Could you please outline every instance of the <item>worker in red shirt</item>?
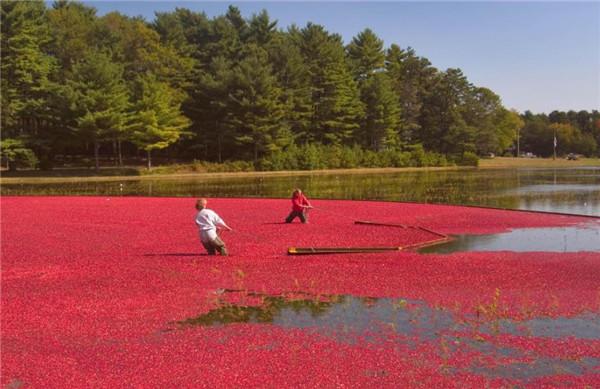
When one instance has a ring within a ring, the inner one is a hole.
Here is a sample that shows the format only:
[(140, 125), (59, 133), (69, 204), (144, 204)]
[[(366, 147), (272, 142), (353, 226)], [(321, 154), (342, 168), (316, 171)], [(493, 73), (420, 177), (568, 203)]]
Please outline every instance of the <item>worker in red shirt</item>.
[(292, 196), (292, 210), (284, 222), (290, 223), (297, 217), (299, 217), (302, 223), (307, 223), (307, 210), (313, 208), (309, 201), (304, 195), (300, 189), (294, 189)]

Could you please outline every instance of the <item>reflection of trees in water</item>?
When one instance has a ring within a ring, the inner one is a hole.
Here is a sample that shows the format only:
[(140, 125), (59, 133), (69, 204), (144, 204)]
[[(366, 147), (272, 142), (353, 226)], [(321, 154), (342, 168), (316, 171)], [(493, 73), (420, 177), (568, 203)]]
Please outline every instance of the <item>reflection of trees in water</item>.
[[(458, 322), (455, 316), (441, 308), (433, 309), (422, 301), (398, 299), (348, 296), (339, 295), (315, 296), (311, 299), (294, 299), (289, 296), (271, 296), (250, 292), (246, 296), (263, 298), (263, 305), (251, 307), (247, 306), (225, 305), (197, 317), (175, 323), (182, 327), (198, 325), (205, 326), (236, 323), (277, 323), (277, 319), (286, 314), (290, 317), (290, 310), (297, 314), (308, 312), (314, 318), (320, 318), (309, 324), (318, 328), (316, 333), (332, 338), (337, 342), (353, 344), (357, 342), (381, 343), (398, 342), (413, 348), (425, 343), (432, 345), (432, 351), (449, 362), (456, 355), (462, 356), (466, 353), (475, 356), (470, 364), (451, 367), (454, 372), (471, 372), (492, 378), (524, 379), (561, 374), (582, 375), (598, 370), (600, 359), (585, 355), (576, 359), (545, 356), (529, 349), (525, 354), (523, 349), (502, 342), (488, 341), (480, 335), (493, 335), (494, 340), (499, 334), (509, 334), (532, 339), (537, 337), (552, 338), (574, 337), (578, 339), (598, 339), (598, 333), (592, 330), (598, 325), (598, 315), (588, 314), (573, 318), (535, 318), (524, 321), (514, 321), (497, 314), (495, 303), (489, 304), (491, 315), (466, 315)], [(335, 312), (334, 306), (348, 303), (349, 310), (344, 313)], [(305, 328), (307, 323), (301, 319), (295, 326)]]
[(218, 324), (245, 323), (251, 322), (260, 323), (272, 323), (276, 317), (279, 317), (284, 309), (290, 309), (297, 313), (306, 312), (310, 313), (312, 317), (318, 317), (325, 313), (336, 304), (341, 304), (345, 301), (345, 296), (328, 296), (327, 301), (321, 301), (317, 299), (310, 300), (306, 299), (290, 299), (283, 297), (265, 296), (260, 306), (253, 306), (233, 305), (227, 304), (201, 315), (197, 317), (178, 322), (181, 325), (195, 325), (208, 326)]
[(93, 195), (190, 196), (227, 197), (269, 197), (288, 198), (292, 187), (302, 187), (311, 198), (408, 201), (435, 203), (479, 205), (507, 208), (535, 208), (537, 199), (549, 199), (543, 210), (549, 206), (559, 208), (564, 204), (595, 204), (596, 209), (600, 207), (599, 190), (571, 190), (541, 193), (528, 191), (527, 187), (538, 185), (598, 185), (599, 177), (586, 169), (562, 169), (556, 170), (524, 169), (422, 171), (412, 172), (334, 174), (310, 174), (287, 176), (190, 178), (148, 179), (133, 181), (73, 182), (45, 184), (2, 184), (3, 195), (31, 194), (60, 195), (78, 194)]

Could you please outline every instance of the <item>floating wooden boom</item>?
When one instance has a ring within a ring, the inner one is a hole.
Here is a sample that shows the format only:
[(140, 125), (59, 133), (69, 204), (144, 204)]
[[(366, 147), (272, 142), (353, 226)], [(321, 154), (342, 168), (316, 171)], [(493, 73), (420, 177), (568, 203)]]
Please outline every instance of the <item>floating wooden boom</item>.
[(309, 247), (305, 248), (297, 247), (292, 247), (288, 248), (288, 255), (330, 254), (342, 253), (373, 253), (395, 251), (400, 251), (404, 249), (411, 249), (438, 244), (452, 240), (452, 238), (445, 234), (441, 233), (419, 226), (412, 226), (396, 223), (384, 223), (368, 221), (355, 221), (355, 224), (382, 226), (389, 226), (405, 228), (415, 228), (438, 236), (437, 239), (412, 244), (402, 247), (394, 246), (396, 247)]
[(367, 221), (362, 221), (359, 220), (355, 221), (355, 225), (356, 224), (372, 225), (385, 226), (390, 226), (395, 227), (408, 228), (408, 226), (403, 224), (395, 223), (386, 223)]
[(394, 251), (398, 251), (402, 250), (402, 247), (334, 247), (330, 248), (320, 247), (310, 247), (306, 248), (296, 247), (292, 247), (288, 248), (288, 255), (299, 255), (322, 254), (350, 253), (372, 253)]
[(355, 221), (355, 224), (371, 225), (382, 226), (388, 226), (405, 228), (412, 228), (419, 229), (426, 232), (445, 238), (448, 238), (448, 235), (434, 231), (430, 229), (420, 226), (410, 226), (398, 223), (386, 223), (367, 221), (362, 221), (358, 220), (360, 221)]

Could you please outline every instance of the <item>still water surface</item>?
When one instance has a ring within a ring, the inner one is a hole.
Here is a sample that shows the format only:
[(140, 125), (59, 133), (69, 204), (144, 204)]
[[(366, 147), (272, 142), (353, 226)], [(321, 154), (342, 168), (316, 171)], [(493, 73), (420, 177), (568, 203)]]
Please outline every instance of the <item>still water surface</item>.
[(520, 229), (514, 229), (507, 232), (492, 234), (468, 235), (454, 235), (452, 240), (446, 243), (425, 247), (418, 251), (422, 253), (448, 253), (472, 251), (498, 251), (531, 252), (539, 251), (564, 253), (569, 252), (591, 251), (600, 252), (600, 223), (590, 223), (571, 227), (526, 228)]
[[(262, 295), (250, 292), (247, 296), (262, 297), (262, 305), (239, 305), (226, 303), (204, 314), (171, 324), (177, 324), (167, 330), (180, 330), (195, 326), (213, 327), (240, 323), (266, 324), (288, 329), (300, 329), (312, 331), (342, 343), (355, 343), (359, 341), (378, 343), (399, 342), (413, 347), (424, 342), (441, 345), (439, 352), (447, 357), (453, 354), (467, 351), (471, 354), (493, 359), (497, 362), (491, 366), (477, 363), (477, 357), (465, 370), (492, 378), (512, 378), (526, 381), (532, 378), (561, 374), (578, 375), (590, 373), (600, 367), (600, 359), (593, 356), (582, 355), (576, 360), (548, 357), (529, 350), (526, 360), (523, 350), (507, 346), (501, 346), (483, 340), (479, 334), (559, 339), (566, 337), (582, 340), (600, 340), (600, 315), (588, 313), (573, 317), (536, 317), (518, 322), (507, 318), (469, 315), (460, 318), (452, 312), (444, 309), (431, 307), (423, 301), (403, 298), (379, 298), (338, 295), (316, 297), (308, 295), (304, 298)], [(511, 358), (522, 362), (510, 362)], [(221, 296), (228, 294), (221, 292)]]
[(117, 178), (113, 181), (95, 182), (73, 182), (34, 184), (2, 184), (2, 195), (103, 195), (118, 196), (251, 197), (268, 197), (287, 198), (294, 187), (303, 188), (310, 198), (401, 201), (488, 206), (504, 208), (558, 212), (600, 216), (600, 167), (579, 167), (577, 168), (551, 169), (528, 168), (524, 169), (487, 169), (375, 173), (334, 173), (330, 174), (312, 173), (291, 176), (195, 177), (143, 179), (123, 181)]

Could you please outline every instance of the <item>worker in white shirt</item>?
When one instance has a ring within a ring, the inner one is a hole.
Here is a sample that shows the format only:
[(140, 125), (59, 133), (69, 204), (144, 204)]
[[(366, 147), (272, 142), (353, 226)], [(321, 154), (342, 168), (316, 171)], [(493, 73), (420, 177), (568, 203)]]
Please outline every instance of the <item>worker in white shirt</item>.
[(223, 228), (232, 231), (232, 229), (212, 210), (206, 208), (207, 203), (207, 199), (201, 198), (196, 201), (196, 209), (199, 211), (196, 216), (195, 221), (198, 226), (200, 235), (200, 240), (207, 251), (209, 255), (215, 255), (217, 250), (223, 256), (227, 256), (228, 254), (225, 244), (220, 238), (217, 233), (217, 228)]

